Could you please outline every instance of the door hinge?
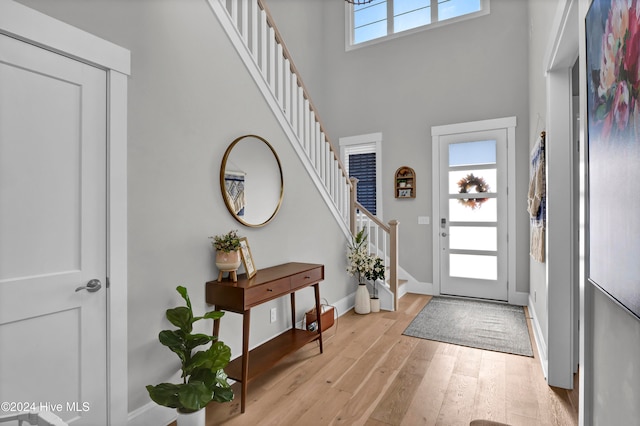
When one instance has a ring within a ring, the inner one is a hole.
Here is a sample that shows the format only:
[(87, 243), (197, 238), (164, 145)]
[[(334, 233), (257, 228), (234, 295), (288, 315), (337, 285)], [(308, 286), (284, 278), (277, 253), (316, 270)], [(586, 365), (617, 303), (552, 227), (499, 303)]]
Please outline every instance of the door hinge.
[(106, 280), (106, 288), (110, 288), (110, 279), (107, 275)]

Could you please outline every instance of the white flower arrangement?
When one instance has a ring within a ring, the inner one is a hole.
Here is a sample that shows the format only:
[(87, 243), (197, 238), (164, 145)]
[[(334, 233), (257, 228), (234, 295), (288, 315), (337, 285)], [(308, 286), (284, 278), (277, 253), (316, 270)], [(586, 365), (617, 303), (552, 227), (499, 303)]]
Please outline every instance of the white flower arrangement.
[(352, 238), (352, 243), (348, 246), (347, 255), (347, 272), (352, 276), (357, 275), (359, 284), (365, 284), (364, 279), (372, 280), (374, 287), (374, 293), (373, 298), (377, 297), (376, 280), (385, 278), (385, 268), (382, 259), (375, 255), (368, 253), (367, 237), (364, 233), (365, 231), (364, 227), (356, 236)]

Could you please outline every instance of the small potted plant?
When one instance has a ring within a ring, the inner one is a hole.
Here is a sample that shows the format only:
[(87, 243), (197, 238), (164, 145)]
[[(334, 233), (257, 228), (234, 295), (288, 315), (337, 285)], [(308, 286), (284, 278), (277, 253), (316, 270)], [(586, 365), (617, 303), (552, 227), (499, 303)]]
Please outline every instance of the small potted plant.
[(380, 312), (380, 301), (378, 296), (377, 287), (377, 280), (385, 280), (385, 267), (381, 258), (374, 255), (370, 255), (368, 263), (368, 267), (365, 273), (365, 278), (372, 281), (373, 287), (373, 293), (371, 297), (371, 312)]
[[(176, 409), (178, 413), (178, 426), (187, 425), (205, 425), (205, 412), (203, 408), (212, 401), (223, 402), (231, 401), (234, 395), (223, 369), (227, 366), (230, 360), (231, 351), (229, 347), (212, 335), (193, 333), (193, 324), (197, 321), (204, 319), (220, 319), (224, 313), (217, 311), (210, 311), (199, 317), (194, 317), (192, 308), (186, 287), (179, 286), (175, 288), (186, 302), (186, 306), (182, 306), (166, 310), (166, 318), (179, 329), (173, 330), (164, 330), (159, 333), (159, 342), (166, 346), (180, 358), (182, 374), (182, 383), (177, 384), (169, 383), (162, 383), (155, 386), (151, 385), (146, 386), (149, 395), (153, 401), (160, 405)], [(196, 347), (212, 343), (208, 349), (194, 351)]]
[(232, 230), (227, 233), (222, 235), (217, 235), (209, 238), (213, 240), (212, 245), (216, 250), (216, 255), (215, 262), (220, 272), (219, 271), (218, 282), (222, 281), (222, 272), (230, 272), (232, 277), (235, 278), (235, 274), (241, 263), (240, 250), (240, 241), (237, 230)]

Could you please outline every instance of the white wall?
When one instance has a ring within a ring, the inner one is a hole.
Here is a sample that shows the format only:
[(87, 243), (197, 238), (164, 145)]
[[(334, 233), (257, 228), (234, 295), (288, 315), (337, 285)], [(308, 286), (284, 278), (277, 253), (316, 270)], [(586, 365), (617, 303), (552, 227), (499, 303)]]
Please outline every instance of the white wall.
[[(289, 8), (290, 0), (266, 0), (296, 62), (302, 70), (320, 66), (321, 72), (315, 71), (313, 79), (305, 80), (332, 139), (382, 131), (382, 181), (384, 220), (398, 219), (400, 223), (400, 265), (421, 282), (432, 283), (432, 225), (417, 225), (417, 217), (431, 215), (431, 126), (513, 116), (519, 121), (516, 131), (517, 180), (516, 185), (518, 211), (517, 226), (519, 241), (528, 241), (528, 220), (526, 210), (526, 191), (528, 183), (529, 121), (528, 106), (528, 27), (526, 2), (507, 0), (491, 0), (491, 15), (425, 31), (345, 52), (344, 1), (309, 0), (303, 3), (309, 8)], [(417, 199), (399, 200), (393, 198), (393, 173), (403, 164), (414, 168), (417, 175)], [(528, 247), (518, 246), (516, 287), (519, 291), (528, 292), (529, 270)], [(309, 62), (309, 51), (323, 52), (323, 60)], [(324, 4), (324, 17), (318, 17), (318, 3)], [(290, 22), (312, 22), (307, 28)], [(324, 22), (319, 29), (315, 22)]]
[[(129, 388), (129, 413), (150, 401), (144, 386), (168, 380), (178, 368), (177, 357), (157, 341), (158, 331), (171, 326), (164, 318), (165, 309), (182, 303), (174, 287), (184, 284), (189, 290), (197, 312), (202, 313), (207, 307), (204, 301), (204, 282), (218, 277), (208, 236), (236, 229), (248, 239), (258, 269), (288, 261), (325, 263), (325, 278), (320, 294), (331, 302), (343, 299), (356, 288), (345, 271), (345, 238), (303, 169), (294, 152), (204, 0), (170, 0), (132, 1), (22, 0), (24, 4), (127, 48), (132, 52), (132, 75), (129, 82), (129, 298), (128, 302)], [(260, 135), (270, 142), (280, 157), (285, 181), (284, 201), (278, 216), (264, 228), (246, 229), (230, 216), (224, 205), (219, 186), (219, 166), (226, 148), (236, 137), (250, 133)], [(288, 303), (287, 297), (254, 309), (251, 343), (255, 344), (281, 332), (289, 315), (284, 310)], [(239, 354), (241, 347), (241, 317), (229, 313), (222, 320), (220, 338), (231, 346), (234, 357)], [(297, 308), (301, 313), (312, 306), (312, 292), (304, 290), (298, 299)], [(269, 308), (279, 307), (279, 322), (268, 324)]]

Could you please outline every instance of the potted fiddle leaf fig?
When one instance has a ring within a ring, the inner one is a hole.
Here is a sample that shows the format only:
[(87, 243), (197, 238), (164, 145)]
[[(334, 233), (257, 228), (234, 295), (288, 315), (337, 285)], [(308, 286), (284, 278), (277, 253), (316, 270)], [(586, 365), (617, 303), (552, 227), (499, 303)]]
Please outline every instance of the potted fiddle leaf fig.
[[(194, 416), (202, 418), (197, 421), (204, 425), (204, 407), (212, 401), (223, 402), (231, 401), (234, 396), (233, 392), (228, 382), (224, 369), (229, 364), (231, 352), (229, 347), (212, 335), (193, 333), (193, 324), (199, 320), (208, 319), (220, 319), (224, 313), (217, 311), (210, 311), (201, 316), (194, 316), (190, 299), (186, 288), (179, 285), (176, 289), (185, 301), (187, 305), (166, 310), (166, 318), (178, 329), (172, 330), (164, 330), (159, 333), (159, 342), (166, 346), (180, 358), (182, 374), (182, 382), (177, 384), (171, 383), (164, 383), (146, 386), (149, 395), (153, 401), (160, 405), (176, 409), (178, 413), (178, 425), (187, 424), (187, 416)], [(207, 349), (195, 350), (200, 346), (210, 344)]]

